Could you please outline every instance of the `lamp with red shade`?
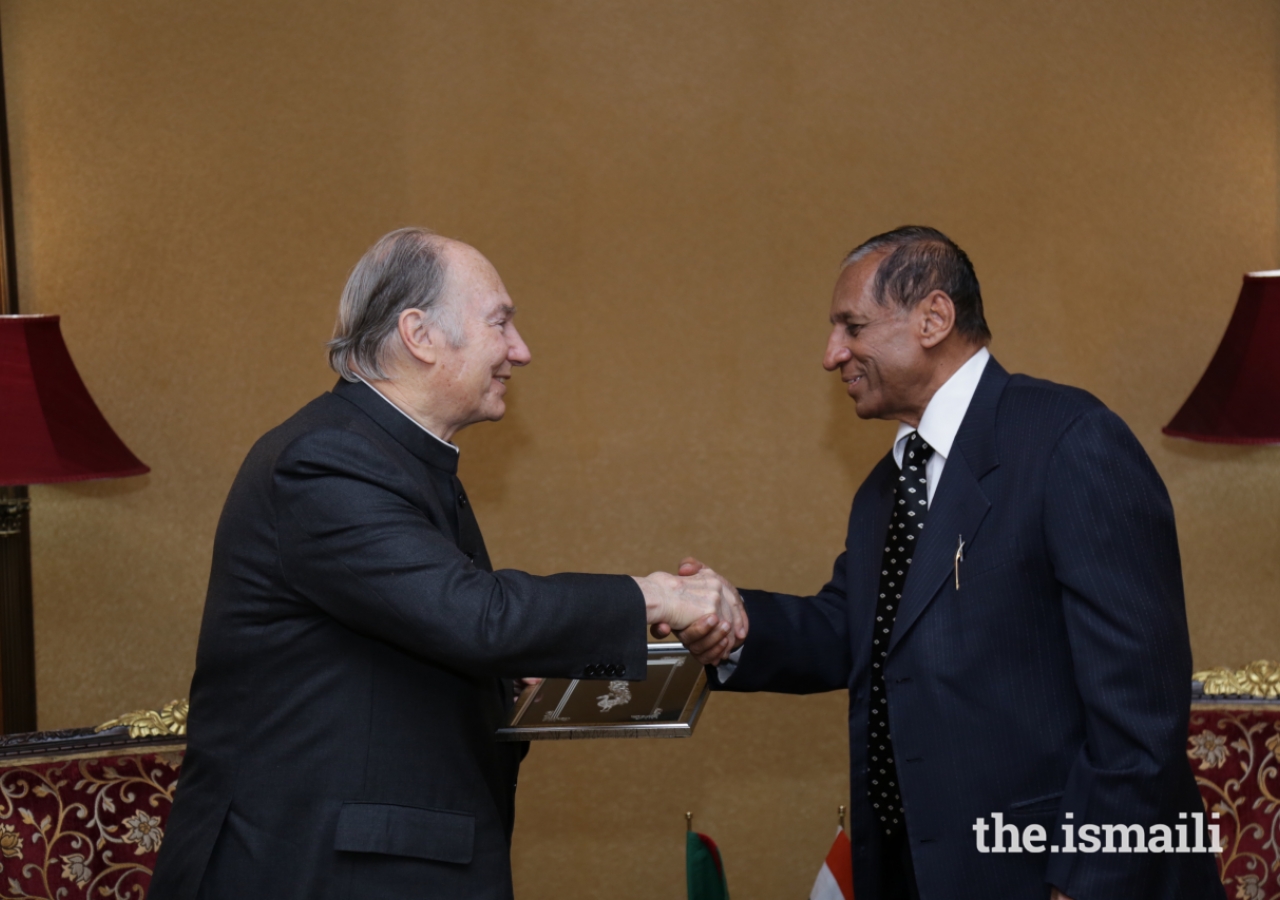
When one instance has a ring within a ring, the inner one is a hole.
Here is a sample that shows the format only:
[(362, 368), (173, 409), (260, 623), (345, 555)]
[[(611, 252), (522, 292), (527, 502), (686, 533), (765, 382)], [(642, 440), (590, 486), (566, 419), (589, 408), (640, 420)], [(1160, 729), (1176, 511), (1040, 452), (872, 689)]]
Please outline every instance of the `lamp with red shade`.
[(1209, 442), (1235, 444), (1280, 444), (1280, 270), (1246, 273), (1236, 307), (1220, 345), (1196, 387), (1163, 432), (1171, 436)]
[(99, 411), (79, 375), (62, 338), (58, 316), (19, 315), (18, 289), (3, 62), (0, 58), (0, 734), (31, 731), (36, 729), (36, 706), (28, 485), (140, 475), (149, 471), (121, 442)]
[(0, 723), (5, 733), (35, 730), (35, 688), (28, 485), (123, 477), (144, 474), (150, 470), (130, 452), (103, 417), (81, 379), (61, 335), (58, 315), (0, 315), (0, 566)]

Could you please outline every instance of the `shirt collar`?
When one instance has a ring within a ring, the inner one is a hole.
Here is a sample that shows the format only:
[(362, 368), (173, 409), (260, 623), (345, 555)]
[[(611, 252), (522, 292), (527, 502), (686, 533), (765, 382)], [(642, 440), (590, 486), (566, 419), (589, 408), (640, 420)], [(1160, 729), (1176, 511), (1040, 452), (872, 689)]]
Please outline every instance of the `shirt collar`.
[(461, 452), (457, 446), (440, 438), (412, 417), (407, 414), (396, 404), (364, 378), (357, 374), (357, 378), (399, 413), (445, 448), (449, 449), (456, 456)]
[(912, 432), (918, 431), (925, 442), (945, 461), (948, 456), (990, 356), (989, 351), (983, 346), (972, 356), (938, 389), (930, 400), (917, 428), (903, 422), (899, 425), (893, 448), (894, 461), (901, 468), (907, 439)]

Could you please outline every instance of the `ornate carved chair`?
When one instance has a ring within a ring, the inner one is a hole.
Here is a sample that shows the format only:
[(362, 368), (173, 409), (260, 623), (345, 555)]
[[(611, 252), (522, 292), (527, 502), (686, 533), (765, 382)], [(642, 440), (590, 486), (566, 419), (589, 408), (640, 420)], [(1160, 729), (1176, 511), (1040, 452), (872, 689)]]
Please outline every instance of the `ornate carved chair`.
[(1241, 670), (1216, 669), (1194, 674), (1188, 753), (1208, 813), (1218, 812), (1223, 851), (1218, 865), (1229, 897), (1238, 900), (1275, 900), (1280, 897), (1280, 691), (1280, 664), (1256, 661)]
[(186, 701), (175, 701), (159, 711), (139, 711), (93, 728), (14, 735), (0, 738), (0, 898), (135, 900), (145, 897), (173, 798), (185, 745)]

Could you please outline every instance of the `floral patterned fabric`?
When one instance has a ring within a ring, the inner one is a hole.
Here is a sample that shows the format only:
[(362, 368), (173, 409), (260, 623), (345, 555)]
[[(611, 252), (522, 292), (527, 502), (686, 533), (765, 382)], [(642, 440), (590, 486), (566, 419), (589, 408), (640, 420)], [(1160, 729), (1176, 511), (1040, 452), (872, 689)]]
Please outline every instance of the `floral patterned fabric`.
[(0, 899), (5, 900), (74, 900), (92, 898), (99, 900), (140, 900), (146, 895), (177, 781), (183, 753), (171, 752), (25, 763), (7, 759), (0, 768)]
[[(0, 761), (0, 900), (141, 900), (145, 897), (177, 784), (182, 755), (181, 750), (23, 763), (22, 758)], [(1238, 900), (1280, 900), (1280, 703), (1199, 701), (1193, 706), (1187, 751), (1208, 812), (1218, 812), (1224, 851), (1218, 862), (1229, 899)]]
[(1208, 813), (1218, 813), (1223, 851), (1219, 859), (1219, 869), (1229, 898), (1236, 900), (1280, 900), (1280, 703), (1203, 702), (1193, 705), (1187, 752)]

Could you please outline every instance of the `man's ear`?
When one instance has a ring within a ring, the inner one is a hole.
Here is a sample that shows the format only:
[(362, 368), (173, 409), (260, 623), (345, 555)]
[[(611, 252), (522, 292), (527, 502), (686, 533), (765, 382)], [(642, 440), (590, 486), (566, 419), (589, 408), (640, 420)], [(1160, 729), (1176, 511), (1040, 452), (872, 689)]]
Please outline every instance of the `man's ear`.
[(920, 321), (920, 338), (922, 346), (927, 350), (939, 345), (955, 328), (955, 306), (951, 297), (942, 290), (934, 290), (917, 305), (922, 314)]
[(401, 312), (397, 324), (397, 330), (404, 348), (413, 358), (430, 365), (437, 363), (439, 347), (432, 340), (430, 323), (422, 310), (411, 308)]

